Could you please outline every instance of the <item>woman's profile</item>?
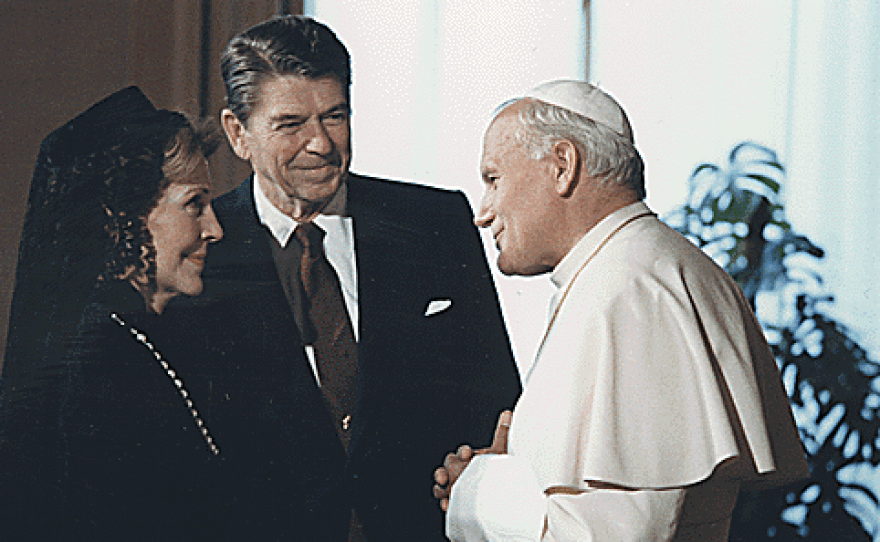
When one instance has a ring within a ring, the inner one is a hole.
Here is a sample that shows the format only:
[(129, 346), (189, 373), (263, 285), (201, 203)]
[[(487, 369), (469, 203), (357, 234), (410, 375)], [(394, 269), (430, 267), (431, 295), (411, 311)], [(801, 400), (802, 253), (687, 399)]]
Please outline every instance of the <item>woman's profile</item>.
[(186, 340), (160, 316), (175, 295), (197, 296), (202, 290), (201, 273), (208, 246), (223, 236), (211, 206), (211, 180), (207, 159), (218, 144), (213, 132), (193, 124), (179, 113), (155, 108), (137, 87), (128, 87), (102, 100), (45, 138), (34, 171), (21, 241), (0, 396), (0, 538), (20, 540), (165, 540), (201, 538), (213, 530), (225, 504), (221, 479), (222, 441), (211, 430), (210, 412), (211, 388), (204, 369), (187, 354)]

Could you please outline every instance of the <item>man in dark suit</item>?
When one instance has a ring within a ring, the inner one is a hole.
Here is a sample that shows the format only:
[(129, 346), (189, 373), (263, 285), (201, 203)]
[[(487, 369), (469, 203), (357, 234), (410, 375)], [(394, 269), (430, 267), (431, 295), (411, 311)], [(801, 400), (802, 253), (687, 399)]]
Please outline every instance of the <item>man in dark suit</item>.
[[(350, 174), (350, 55), (328, 27), (307, 18), (292, 16), (268, 20), (232, 38), (221, 60), (228, 105), (220, 119), (235, 154), (251, 163), (254, 174), (238, 188), (216, 200), (213, 206), (226, 234), (206, 263), (204, 300), (214, 320), (203, 320), (218, 375), (208, 421), (224, 456), (236, 470), (239, 528), (262, 539), (406, 541), (443, 540), (443, 517), (426, 486), (437, 458), (463, 440), (484, 440), (492, 434), (497, 414), (513, 405), (521, 389), (495, 291), (469, 205), (462, 193)], [(305, 271), (306, 261), (324, 258), (330, 263), (328, 298), (313, 297), (315, 271)], [(322, 340), (326, 320), (333, 320), (333, 338)]]

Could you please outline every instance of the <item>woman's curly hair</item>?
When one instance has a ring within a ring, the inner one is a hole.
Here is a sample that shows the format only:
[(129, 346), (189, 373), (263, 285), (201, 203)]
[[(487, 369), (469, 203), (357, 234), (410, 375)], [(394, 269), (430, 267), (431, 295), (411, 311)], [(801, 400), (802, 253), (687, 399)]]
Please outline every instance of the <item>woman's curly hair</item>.
[(103, 179), (101, 203), (104, 223), (103, 231), (107, 233), (104, 264), (98, 280), (114, 280), (144, 273), (148, 280), (155, 280), (155, 250), (146, 223), (149, 213), (153, 210), (169, 184), (186, 178), (197, 166), (203, 156), (208, 157), (216, 150), (218, 142), (217, 133), (211, 124), (194, 125), (179, 113), (166, 112), (168, 117), (166, 125), (152, 145), (145, 145), (136, 141), (124, 141), (90, 157), (98, 168), (97, 174)]

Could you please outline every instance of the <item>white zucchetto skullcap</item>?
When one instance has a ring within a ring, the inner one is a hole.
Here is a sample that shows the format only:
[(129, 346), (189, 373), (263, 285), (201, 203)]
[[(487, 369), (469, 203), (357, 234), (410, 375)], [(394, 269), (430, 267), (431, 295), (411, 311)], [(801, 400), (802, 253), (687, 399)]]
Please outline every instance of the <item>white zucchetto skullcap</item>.
[(609, 128), (630, 141), (634, 142), (632, 129), (625, 113), (620, 105), (610, 96), (595, 86), (582, 81), (568, 80), (557, 80), (540, 84), (523, 95), (523, 98), (531, 98), (575, 112)]

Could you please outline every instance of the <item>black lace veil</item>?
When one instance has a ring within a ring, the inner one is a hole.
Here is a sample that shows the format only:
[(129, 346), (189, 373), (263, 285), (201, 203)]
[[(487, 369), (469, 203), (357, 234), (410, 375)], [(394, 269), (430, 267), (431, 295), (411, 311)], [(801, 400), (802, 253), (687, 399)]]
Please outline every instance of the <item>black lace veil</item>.
[(107, 97), (53, 132), (43, 140), (33, 174), (21, 239), (3, 368), (4, 381), (9, 375), (31, 373), (42, 364), (57, 357), (66, 340), (74, 331), (88, 297), (99, 281), (116, 279), (125, 268), (146, 266), (143, 256), (144, 247), (151, 246), (144, 222), (146, 214), (155, 204), (161, 192), (162, 170), (165, 146), (188, 121), (178, 113), (156, 109), (137, 87), (128, 87)]

